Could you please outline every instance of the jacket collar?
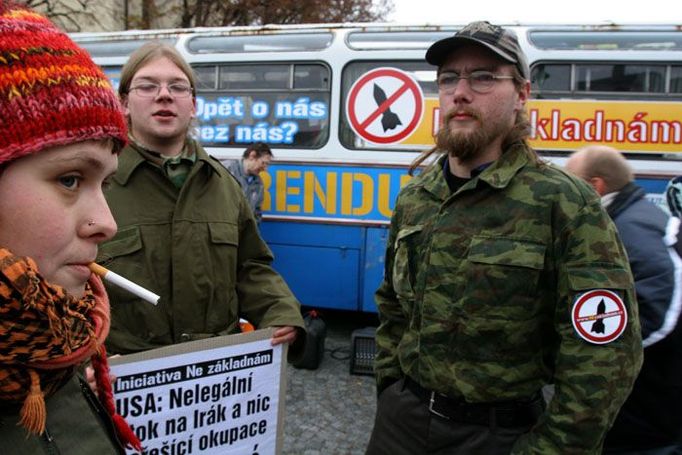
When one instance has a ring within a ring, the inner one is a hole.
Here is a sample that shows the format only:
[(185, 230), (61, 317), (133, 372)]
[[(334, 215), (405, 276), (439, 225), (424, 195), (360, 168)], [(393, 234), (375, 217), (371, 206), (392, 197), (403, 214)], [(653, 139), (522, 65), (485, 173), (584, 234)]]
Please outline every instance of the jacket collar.
[(244, 160), (243, 158), (236, 160), (236, 165), (234, 166), (232, 170), (238, 174), (236, 177), (246, 180), (248, 176), (245, 170), (245, 165)]
[[(460, 190), (475, 188), (479, 181), (485, 182), (490, 186), (494, 188), (501, 189), (507, 187), (513, 178), (521, 168), (528, 164), (528, 153), (531, 152), (525, 144), (514, 144), (503, 152), (500, 158), (492, 163), (478, 175), (472, 178), (470, 182), (464, 185)], [(444, 200), (451, 196), (450, 190), (442, 173), (443, 165), (443, 161), (447, 158), (447, 154), (444, 154), (424, 172), (423, 181), (423, 188), (439, 199)]]
[[(122, 151), (119, 158), (118, 168), (113, 180), (122, 185), (126, 185), (131, 176), (139, 166), (148, 161), (143, 155), (138, 145), (131, 141)], [(205, 151), (194, 139), (187, 137), (185, 147), (192, 147), (196, 157), (196, 163), (205, 163), (220, 177), (219, 169), (223, 166), (219, 162), (211, 158)]]
[(636, 201), (644, 198), (646, 194), (643, 188), (632, 182), (629, 182), (620, 190), (618, 192), (606, 209), (611, 218), (614, 219), (628, 207)]

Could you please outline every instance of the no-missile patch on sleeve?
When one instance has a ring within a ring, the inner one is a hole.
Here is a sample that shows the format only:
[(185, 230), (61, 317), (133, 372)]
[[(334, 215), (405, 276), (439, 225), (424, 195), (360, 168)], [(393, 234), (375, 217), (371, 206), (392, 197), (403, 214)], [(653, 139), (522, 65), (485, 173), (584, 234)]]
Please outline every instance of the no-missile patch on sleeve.
[(626, 328), (628, 316), (624, 303), (620, 296), (612, 291), (604, 289), (596, 289), (584, 292), (575, 299), (571, 313), (573, 325), (579, 337), (593, 344), (604, 344), (612, 342), (620, 336)]

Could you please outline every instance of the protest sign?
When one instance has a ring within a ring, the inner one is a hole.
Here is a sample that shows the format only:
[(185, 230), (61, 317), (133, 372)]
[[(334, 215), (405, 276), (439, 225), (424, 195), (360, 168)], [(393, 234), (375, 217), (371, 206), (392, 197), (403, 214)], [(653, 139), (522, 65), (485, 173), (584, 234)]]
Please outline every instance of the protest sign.
[(111, 371), (117, 377), (114, 387), (117, 411), (126, 419), (142, 442), (145, 455), (238, 454), (258, 455), (276, 454), (281, 451), (282, 418), (285, 387), (285, 365), (282, 360), (286, 353), (286, 345), (271, 346), (272, 328), (234, 335), (205, 339), (110, 359)]

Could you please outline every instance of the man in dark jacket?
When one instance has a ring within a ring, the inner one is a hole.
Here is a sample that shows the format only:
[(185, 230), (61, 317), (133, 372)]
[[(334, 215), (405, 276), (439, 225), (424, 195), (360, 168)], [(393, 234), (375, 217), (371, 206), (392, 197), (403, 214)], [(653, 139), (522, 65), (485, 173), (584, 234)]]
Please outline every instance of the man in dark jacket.
[(621, 410), (605, 440), (604, 453), (628, 453), (666, 455), (682, 453), (680, 442), (682, 434), (682, 325), (679, 320), (682, 303), (680, 296), (680, 257), (674, 248), (679, 222), (678, 218), (670, 217), (645, 197), (645, 191), (633, 182), (633, 173), (625, 158), (615, 149), (603, 146), (589, 146), (575, 152), (568, 160), (566, 168), (590, 183), (602, 198), (602, 203), (615, 223), (627, 252), (635, 281), (644, 348), (644, 363), (633, 390)]
[(221, 162), (235, 178), (239, 183), (258, 223), (262, 222), (262, 205), (264, 197), (264, 184), (259, 174), (264, 171), (270, 163), (273, 157), (273, 153), (268, 145), (261, 142), (249, 145), (244, 152), (241, 160), (226, 160)]

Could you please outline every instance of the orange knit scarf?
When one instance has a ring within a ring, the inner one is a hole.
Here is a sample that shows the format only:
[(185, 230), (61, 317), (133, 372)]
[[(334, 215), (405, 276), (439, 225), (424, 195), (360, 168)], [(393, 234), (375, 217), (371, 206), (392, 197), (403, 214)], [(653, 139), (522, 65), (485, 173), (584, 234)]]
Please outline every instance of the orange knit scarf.
[(46, 410), (44, 398), (53, 394), (72, 377), (79, 365), (90, 358), (95, 369), (99, 399), (112, 417), (120, 439), (125, 444), (141, 450), (140, 443), (120, 415), (115, 413), (108, 375), (108, 367), (103, 343), (109, 331), (109, 302), (100, 278), (93, 274), (86, 286), (85, 296), (79, 300), (67, 294), (62, 287), (47, 283), (38, 272), (36, 263), (30, 258), (17, 257), (5, 249), (0, 248), (0, 402), (23, 404), (20, 413), (20, 422), (30, 433), (43, 434), (46, 423)]

